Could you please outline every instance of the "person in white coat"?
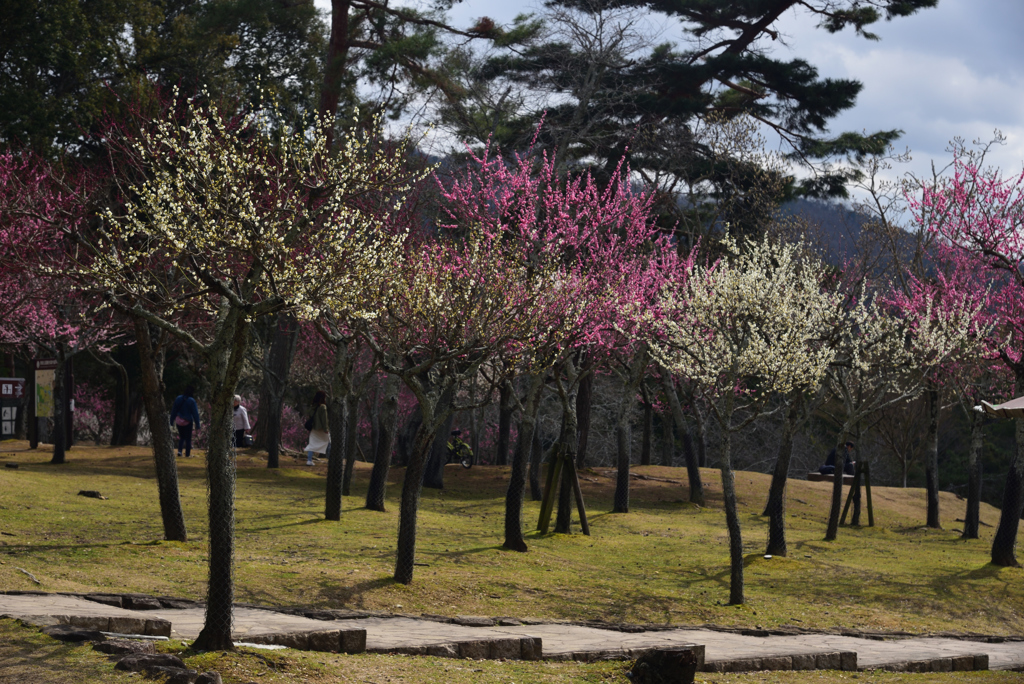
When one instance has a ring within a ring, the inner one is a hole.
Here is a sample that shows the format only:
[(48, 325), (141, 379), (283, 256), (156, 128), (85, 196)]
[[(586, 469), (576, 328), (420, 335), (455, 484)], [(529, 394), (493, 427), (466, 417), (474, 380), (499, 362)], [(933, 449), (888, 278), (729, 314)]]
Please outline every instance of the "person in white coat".
[(326, 393), (322, 391), (317, 391), (314, 397), (314, 413), (306, 424), (310, 430), (309, 441), (305, 448), (307, 459), (306, 465), (310, 466), (314, 465), (314, 454), (327, 454), (330, 446), (330, 439), (328, 417), (326, 402)]
[(241, 448), (245, 446), (245, 432), (251, 428), (246, 408), (241, 405), (241, 396), (236, 394), (233, 398), (234, 407), (232, 416), (234, 435), (234, 445), (236, 449)]

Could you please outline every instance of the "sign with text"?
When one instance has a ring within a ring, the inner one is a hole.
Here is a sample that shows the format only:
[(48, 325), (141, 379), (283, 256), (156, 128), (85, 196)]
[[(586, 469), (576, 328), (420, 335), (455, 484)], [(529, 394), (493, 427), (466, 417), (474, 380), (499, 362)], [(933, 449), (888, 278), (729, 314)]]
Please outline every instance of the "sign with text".
[(19, 400), (23, 398), (25, 393), (25, 378), (0, 378), (0, 399), (10, 399)]
[(53, 369), (35, 371), (35, 385), (36, 389), (35, 398), (35, 402), (36, 410), (35, 414), (37, 418), (46, 418), (54, 416), (54, 407), (53, 388), (55, 372)]

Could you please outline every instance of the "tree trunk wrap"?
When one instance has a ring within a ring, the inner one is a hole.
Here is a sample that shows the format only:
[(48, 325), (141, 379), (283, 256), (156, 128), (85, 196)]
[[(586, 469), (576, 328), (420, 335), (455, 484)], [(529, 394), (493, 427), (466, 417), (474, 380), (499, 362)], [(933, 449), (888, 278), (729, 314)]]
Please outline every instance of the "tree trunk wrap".
[(703, 507), (705, 503), (698, 456), (694, 451), (690, 435), (686, 428), (686, 420), (671, 377), (664, 368), (658, 367), (662, 379), (664, 392), (669, 402), (675, 424), (681, 432), (689, 486), (689, 501)]
[(355, 396), (350, 396), (347, 401), (346, 412), (346, 420), (344, 446), (345, 463), (342, 486), (342, 495), (348, 497), (351, 493), (351, 482), (357, 454), (357, 448), (358, 413), (359, 399)]
[(248, 342), (249, 325), (240, 311), (227, 310), (223, 324), (219, 325), (217, 338), (208, 353), (207, 362), (212, 394), (207, 456), (207, 472), (209, 492), (209, 577), (205, 623), (193, 646), (196, 650), (233, 650), (231, 637), (233, 594), (234, 503), (235, 471), (232, 444), (232, 420), (233, 398), (243, 365)]
[(1020, 519), (1024, 505), (1024, 420), (1015, 418), (1016, 453), (1010, 466), (1005, 485), (1000, 520), (993, 541), (991, 558), (994, 565), (1006, 567), (1015, 567), (1019, 565), (1015, 556), (1015, 548)]
[(939, 389), (930, 383), (926, 391), (929, 415), (929, 420), (926, 439), (926, 473), (927, 505), (926, 524), (928, 528), (941, 529), (939, 513), (938, 436), (938, 431), (941, 403), (941, 397)]
[(145, 408), (151, 432), (160, 506), (165, 540), (187, 542), (187, 534), (180, 497), (176, 463), (168, 413), (165, 403), (161, 379), (163, 368), (163, 346), (159, 354), (154, 350), (148, 323), (138, 318), (133, 320), (140, 360), (141, 380)]
[(970, 539), (977, 539), (979, 535), (980, 517), (981, 473), (981, 459), (984, 437), (983, 428), (985, 417), (981, 412), (971, 410), (970, 414), (971, 426), (971, 438), (968, 456), (968, 485), (967, 498), (964, 522), (963, 538)]
[(767, 547), (765, 553), (771, 555), (786, 556), (788, 552), (785, 533), (786, 507), (786, 483), (790, 468), (794, 437), (802, 408), (802, 393), (798, 392), (790, 398), (790, 406), (787, 412), (779, 445), (767, 503), (763, 515), (769, 516), (769, 531)]
[(528, 379), (526, 395), (523, 404), (515, 449), (513, 456), (508, 488), (506, 492), (503, 548), (525, 553), (528, 549), (523, 534), (523, 512), (528, 464), (536, 439), (536, 421), (540, 395), (543, 388), (543, 378), (537, 375), (531, 375)]
[(399, 381), (398, 376), (389, 375), (385, 381), (379, 427), (380, 432), (369, 485), (367, 491), (366, 508), (376, 511), (384, 512), (387, 481), (397, 432)]
[(501, 385), (499, 399), (499, 419), (495, 458), (495, 464), (501, 466), (507, 465), (510, 440), (511, 425), (513, 410), (511, 396), (514, 391), (511, 380), (506, 380)]

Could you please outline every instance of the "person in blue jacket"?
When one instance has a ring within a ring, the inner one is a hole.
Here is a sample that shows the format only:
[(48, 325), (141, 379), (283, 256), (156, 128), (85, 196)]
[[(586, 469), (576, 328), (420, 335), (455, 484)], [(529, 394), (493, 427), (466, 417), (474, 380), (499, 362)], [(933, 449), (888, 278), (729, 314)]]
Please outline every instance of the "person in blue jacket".
[(182, 394), (175, 399), (170, 413), (170, 422), (177, 427), (179, 436), (177, 448), (177, 456), (181, 458), (184, 445), (184, 457), (191, 457), (191, 442), (193, 429), (198, 429), (200, 425), (198, 406), (194, 398), (194, 389), (192, 385), (188, 385)]

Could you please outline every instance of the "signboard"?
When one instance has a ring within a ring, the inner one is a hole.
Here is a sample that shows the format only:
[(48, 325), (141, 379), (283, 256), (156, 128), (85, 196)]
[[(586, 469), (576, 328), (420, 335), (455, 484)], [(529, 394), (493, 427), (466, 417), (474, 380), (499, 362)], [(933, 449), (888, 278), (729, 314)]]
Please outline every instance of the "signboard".
[(25, 378), (0, 378), (0, 399), (7, 399), (20, 400), (24, 397), (25, 389)]
[(35, 414), (37, 418), (46, 418), (54, 416), (54, 407), (53, 388), (55, 371), (51, 369), (35, 371), (35, 385), (36, 389), (35, 404), (36, 407)]
[(10, 406), (0, 407), (0, 434), (0, 438), (11, 438), (15, 435), (16, 429), (17, 407)]

